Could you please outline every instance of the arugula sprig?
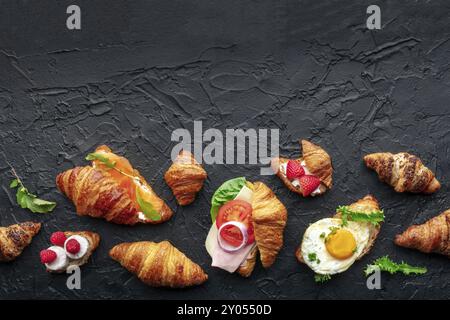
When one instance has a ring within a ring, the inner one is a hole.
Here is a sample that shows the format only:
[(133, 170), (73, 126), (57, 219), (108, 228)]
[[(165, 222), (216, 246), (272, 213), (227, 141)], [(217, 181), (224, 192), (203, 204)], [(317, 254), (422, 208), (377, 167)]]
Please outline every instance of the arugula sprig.
[(324, 283), (330, 280), (331, 279), (331, 275), (327, 274), (315, 274), (314, 279), (316, 283)]
[(13, 169), (13, 173), (15, 177), (10, 184), (10, 188), (13, 189), (17, 188), (16, 196), (16, 200), (20, 207), (24, 209), (28, 209), (34, 213), (48, 213), (52, 211), (56, 206), (56, 202), (49, 201), (40, 199), (35, 195), (29, 192), (17, 175)]
[(102, 162), (107, 168), (112, 169), (132, 179), (136, 182), (136, 200), (143, 214), (149, 219), (153, 221), (158, 221), (162, 219), (161, 215), (153, 206), (150, 202), (144, 200), (140, 192), (139, 186), (145, 186), (139, 177), (134, 176), (127, 173), (123, 171), (116, 167), (116, 162), (111, 160), (103, 154), (98, 152), (94, 152), (87, 155), (85, 159), (89, 161), (94, 161), (96, 160)]
[(415, 274), (419, 275), (427, 273), (427, 268), (421, 267), (412, 266), (402, 261), (401, 263), (397, 263), (391, 260), (388, 255), (376, 259), (372, 264), (367, 266), (364, 272), (366, 276), (368, 276), (373, 273), (377, 270), (388, 272), (391, 274), (402, 273), (406, 275)]
[(346, 226), (349, 220), (357, 222), (369, 222), (376, 226), (380, 223), (384, 221), (384, 210), (375, 211), (368, 213), (360, 212), (351, 210), (348, 206), (338, 206), (337, 210), (341, 215), (342, 222), (342, 226)]

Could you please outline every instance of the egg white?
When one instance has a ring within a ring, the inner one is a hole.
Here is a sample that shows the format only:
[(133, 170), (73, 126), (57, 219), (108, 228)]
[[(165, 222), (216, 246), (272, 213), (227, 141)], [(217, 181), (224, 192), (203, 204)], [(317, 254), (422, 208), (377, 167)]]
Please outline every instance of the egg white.
[[(358, 222), (348, 221), (348, 225), (344, 227), (341, 227), (342, 220), (335, 218), (325, 218), (314, 223), (309, 226), (304, 235), (301, 247), (302, 256), (304, 261), (315, 273), (332, 275), (343, 272), (349, 268), (362, 253), (370, 238), (370, 226), (365, 222)], [(352, 233), (355, 238), (357, 247), (355, 253), (349, 258), (341, 260), (334, 257), (328, 253), (325, 244), (325, 239), (320, 237), (323, 234), (327, 235), (332, 231), (329, 229), (333, 227), (342, 228), (347, 230)], [(316, 257), (316, 261), (310, 261), (308, 256), (314, 253)], [(318, 259), (320, 263), (317, 262)]]

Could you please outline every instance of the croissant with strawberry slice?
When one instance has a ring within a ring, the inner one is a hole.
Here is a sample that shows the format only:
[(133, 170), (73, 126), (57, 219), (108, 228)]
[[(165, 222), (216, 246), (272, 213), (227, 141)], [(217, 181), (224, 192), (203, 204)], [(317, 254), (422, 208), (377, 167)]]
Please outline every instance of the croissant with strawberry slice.
[(301, 140), (302, 152), (302, 157), (295, 159), (289, 159), (281, 157), (272, 159), (271, 165), (272, 169), (290, 190), (299, 194), (304, 197), (321, 195), (332, 187), (332, 176), (333, 170), (330, 156), (323, 148), (306, 140)]
[(395, 237), (395, 244), (403, 247), (416, 249), (425, 253), (438, 253), (450, 257), (450, 208), (439, 215), (431, 219), (420, 225), (415, 225), (411, 226), (405, 231)]
[(104, 219), (119, 224), (132, 225), (140, 223), (158, 224), (170, 219), (173, 213), (166, 203), (158, 197), (151, 187), (135, 168), (134, 169), (126, 158), (114, 154), (108, 146), (100, 146), (85, 159), (92, 161), (92, 166), (76, 167), (59, 174), (56, 179), (56, 183), (60, 191), (74, 202), (78, 214)]

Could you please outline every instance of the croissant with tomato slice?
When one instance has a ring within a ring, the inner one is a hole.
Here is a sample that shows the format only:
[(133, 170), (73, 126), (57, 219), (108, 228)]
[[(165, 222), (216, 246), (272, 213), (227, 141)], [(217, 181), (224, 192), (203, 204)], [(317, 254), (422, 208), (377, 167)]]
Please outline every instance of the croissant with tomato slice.
[(170, 219), (173, 213), (166, 203), (154, 193), (151, 187), (135, 168), (134, 169), (126, 158), (114, 154), (108, 146), (99, 146), (95, 152), (88, 155), (87, 159), (92, 161), (92, 166), (76, 167), (59, 174), (56, 179), (57, 188), (68, 197), (75, 205), (77, 213), (82, 216), (86, 215), (97, 218), (103, 218), (113, 223), (129, 225), (140, 223), (158, 224)]
[(264, 268), (268, 268), (273, 264), (283, 244), (283, 234), (287, 219), (287, 211), (285, 207), (268, 186), (261, 182), (248, 182), (245, 178), (241, 177), (227, 181), (219, 187), (213, 196), (212, 201), (211, 215), (213, 219), (213, 225), (210, 230), (205, 244), (208, 252), (212, 258), (212, 266), (221, 268), (231, 273), (236, 272), (245, 277), (250, 276), (256, 264), (256, 258), (259, 251), (260, 260)]
[(192, 203), (195, 199), (197, 193), (202, 189), (204, 181), (207, 177), (207, 173), (195, 159), (193, 155), (188, 151), (182, 149), (171, 166), (166, 172), (164, 177), (166, 182), (172, 190), (179, 205), (184, 206)]

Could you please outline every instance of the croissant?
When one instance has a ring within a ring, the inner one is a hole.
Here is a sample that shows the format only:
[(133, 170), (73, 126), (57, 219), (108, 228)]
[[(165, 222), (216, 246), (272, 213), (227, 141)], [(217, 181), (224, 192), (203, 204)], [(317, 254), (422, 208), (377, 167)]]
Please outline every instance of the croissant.
[(13, 260), (17, 258), (22, 252), (31, 242), (33, 238), (39, 231), (41, 227), (41, 223), (27, 222), (16, 224), (6, 227), (0, 227), (0, 262), (8, 262)]
[(424, 165), (419, 158), (406, 152), (405, 152), (395, 154), (389, 153), (377, 153), (369, 154), (364, 157), (364, 162), (367, 167), (376, 171), (381, 181), (385, 182), (394, 187), (396, 192), (405, 192), (430, 194), (440, 190), (440, 183), (435, 177), (433, 172)]
[[(380, 209), (379, 204), (376, 198), (371, 195), (367, 195), (363, 198), (358, 200), (350, 205), (349, 204), (349, 209), (353, 211), (366, 213), (369, 214), (375, 211), (379, 211)], [(371, 229), (369, 230), (370, 234), (370, 239), (358, 258), (358, 260), (360, 259), (370, 251), (378, 235), (381, 227), (381, 223), (376, 226), (370, 224), (367, 226)], [(301, 244), (297, 249), (295, 254), (297, 258), (300, 262), (304, 263), (303, 256), (301, 250)], [(333, 218), (341, 218), (341, 213), (336, 213)]]
[[(98, 161), (93, 161), (92, 166), (76, 167), (59, 174), (56, 179), (58, 189), (74, 202), (78, 214), (104, 219), (119, 224), (133, 225), (137, 223), (161, 223), (169, 219), (173, 215), (172, 211), (162, 199), (157, 196), (149, 185), (137, 170), (133, 169), (127, 160), (112, 153), (108, 147), (102, 146), (97, 149), (95, 153), (107, 158), (116, 167), (110, 168)], [(150, 219), (143, 215), (138, 199), (137, 192), (159, 217), (156, 219)]]
[[(330, 156), (323, 148), (306, 140), (301, 140), (302, 152), (302, 157), (295, 160), (309, 171), (309, 174), (313, 175), (320, 179), (321, 183), (320, 189), (322, 193), (331, 188), (332, 186), (332, 176), (333, 170)], [(303, 195), (302, 189), (295, 185), (288, 179), (285, 171), (281, 170), (282, 166), (286, 165), (290, 159), (281, 157), (277, 158), (273, 158), (271, 163), (272, 169), (276, 174), (290, 190), (299, 194)]]
[(260, 255), (261, 262), (264, 268), (270, 267), (274, 262), (277, 255), (283, 244), (283, 234), (287, 219), (287, 211), (285, 207), (278, 199), (268, 186), (261, 182), (253, 182), (254, 192), (252, 203), (252, 218), (254, 229), (255, 239)]
[(195, 159), (193, 155), (188, 151), (182, 150), (172, 164), (164, 176), (165, 180), (173, 192), (179, 205), (184, 206), (193, 202), (197, 193), (202, 189), (204, 181), (207, 177), (207, 173)]
[(156, 287), (166, 287), (179, 288), (202, 284), (209, 278), (200, 266), (193, 262), (188, 258), (168, 241), (164, 241), (157, 243), (146, 241), (141, 242), (122, 243), (112, 248), (109, 253), (112, 259), (116, 260), (129, 271), (137, 275), (139, 279), (148, 285)]
[(411, 226), (405, 231), (395, 237), (395, 244), (404, 247), (413, 248), (426, 253), (433, 253), (431, 252), (442, 254), (450, 258), (450, 209), (420, 225), (415, 225)]

